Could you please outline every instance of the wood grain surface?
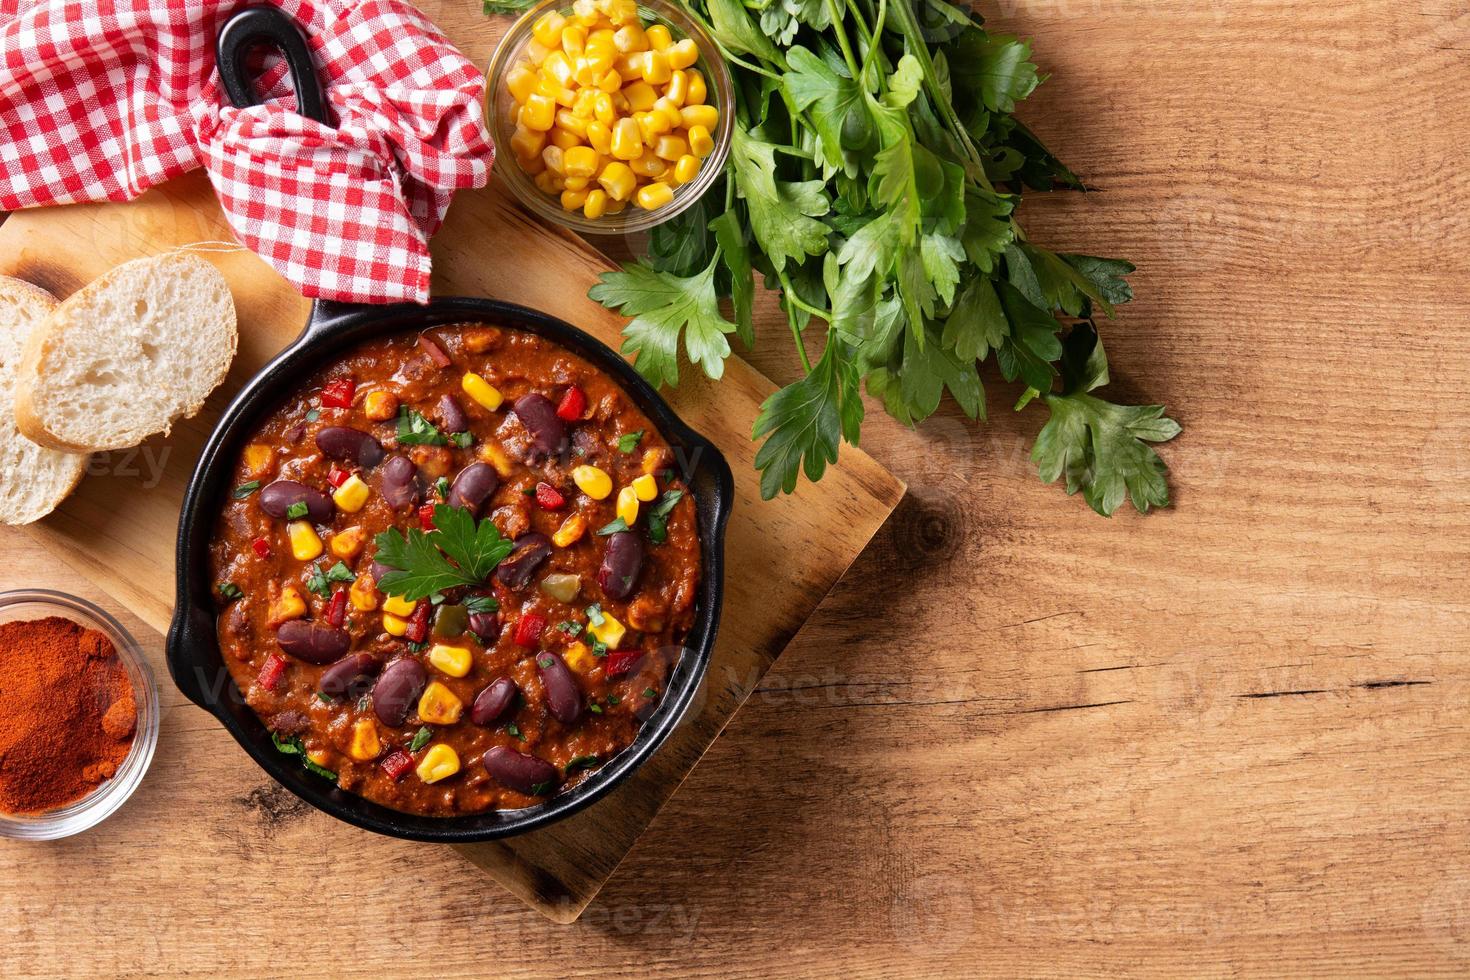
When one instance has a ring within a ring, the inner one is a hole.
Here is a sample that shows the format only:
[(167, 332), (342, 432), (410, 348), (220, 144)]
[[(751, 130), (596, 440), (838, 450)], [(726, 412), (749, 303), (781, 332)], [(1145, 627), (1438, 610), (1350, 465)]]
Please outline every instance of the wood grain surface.
[[(1023, 116), (1099, 193), (1033, 198), (1023, 218), (1039, 242), (1135, 260), (1137, 300), (1105, 331), (1117, 385), (1127, 396), (1167, 402), (1186, 432), (1162, 451), (1173, 468), (1175, 510), (1103, 520), (1036, 480), (1025, 451), (1041, 420), (1004, 411), (1014, 392), (990, 376), (992, 423), (978, 427), (950, 409), (913, 434), (871, 413), (864, 445), (911, 486), (909, 495), (577, 924), (561, 927), (485, 888), (473, 869), (344, 830), (239, 768), (240, 809), (224, 822), (207, 787), (155, 781), (98, 833), (53, 847), (0, 848), (5, 972), (571, 976), (1010, 976), (1465, 975), (1470, 972), (1470, 431), (1469, 258), (1466, 82), (1470, 17), (1456, 0), (998, 0), (980, 5), (993, 24), (1035, 37), (1038, 62), (1052, 75)], [(0, 580), (80, 588), (78, 578), (7, 534)], [(768, 309), (755, 365), (778, 382), (793, 378), (794, 362)], [(233, 750), (216, 725), (194, 712), (188, 759), (160, 759), (181, 768)], [(483, 54), (472, 3), (425, 5), (459, 41)]]

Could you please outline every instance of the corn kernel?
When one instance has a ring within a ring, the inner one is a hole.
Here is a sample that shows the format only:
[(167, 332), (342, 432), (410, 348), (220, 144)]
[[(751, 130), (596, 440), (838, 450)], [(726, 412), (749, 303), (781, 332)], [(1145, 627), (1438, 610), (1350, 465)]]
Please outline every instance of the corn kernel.
[(417, 712), (422, 721), (429, 724), (446, 725), (454, 724), (458, 721), (463, 710), (463, 703), (448, 687), (437, 681), (431, 681), (424, 690), (418, 703)]
[(595, 24), (602, 18), (594, 0), (575, 0), (573, 7), (574, 14), (577, 20), (584, 24)]
[(609, 0), (604, 12), (613, 24), (621, 26), (638, 21), (639, 15), (636, 0)]
[[(610, 97), (614, 110), (620, 114), (625, 114), (631, 111), (631, 107), (623, 91), (620, 90), (614, 93), (610, 93)], [(624, 78), (628, 77), (624, 74)]]
[(598, 155), (611, 155), (611, 143), (612, 131), (607, 125), (600, 121), (594, 121), (588, 124), (587, 131), (588, 142)]
[(642, 77), (645, 52), (637, 51), (618, 56), (614, 62), (614, 68), (626, 84)]
[(472, 372), (468, 372), (462, 377), (461, 386), (463, 391), (478, 404), (490, 411), (498, 410), (503, 401), (503, 396), (499, 391), (481, 376)]
[(368, 393), (364, 400), (364, 412), (369, 419), (375, 421), (385, 421), (394, 417), (398, 411), (398, 397), (389, 391), (376, 390)]
[(586, 531), (587, 525), (586, 519), (581, 514), (572, 514), (565, 519), (552, 537), (553, 545), (563, 548), (568, 547), (580, 539)]
[(699, 53), (697, 44), (691, 39), (685, 38), (675, 43), (667, 50), (666, 55), (668, 62), (673, 69), (683, 69), (691, 67), (698, 61)]
[(614, 201), (625, 201), (630, 198), (636, 186), (637, 177), (626, 163), (612, 162), (605, 167), (598, 179), (599, 184)]
[(595, 79), (595, 84), (598, 89), (605, 94), (610, 94), (621, 90), (623, 79), (619, 72), (614, 68), (606, 71)]
[(596, 172), (597, 152), (593, 147), (585, 146), (578, 146), (566, 150), (563, 157), (563, 172), (570, 177), (591, 177)]
[(274, 448), (264, 444), (252, 444), (245, 449), (244, 456), (245, 465), (251, 476), (262, 476), (268, 472), (274, 457)]
[(636, 203), (645, 210), (656, 210), (665, 206), (673, 200), (673, 189), (666, 183), (659, 181), (644, 186), (637, 191)]
[(361, 550), (364, 538), (364, 532), (360, 527), (350, 526), (335, 533), (330, 537), (329, 548), (334, 556), (346, 560), (354, 558)]
[(305, 602), (298, 589), (291, 585), (286, 585), (281, 588), (280, 594), (271, 605), (268, 616), (268, 624), (274, 626), (289, 620), (297, 619), (305, 615), (307, 608)]
[[(548, 135), (552, 147), (563, 151), (582, 144), (583, 140), (575, 133), (555, 125)], [(543, 159), (546, 153), (543, 149)]]
[(449, 676), (459, 678), (468, 675), (472, 666), (471, 654), (468, 648), (435, 643), (428, 653), (428, 660), (436, 669)]
[(576, 192), (582, 192), (587, 190), (592, 178), (584, 177), (567, 177), (563, 179), (563, 194), (569, 191)]
[(584, 190), (576, 190), (568, 189), (562, 191), (559, 202), (563, 210), (570, 212), (582, 208), (585, 203), (588, 192)]
[(408, 626), (407, 620), (389, 613), (384, 613), (382, 617), (382, 622), (383, 630), (389, 634), (396, 637), (401, 637), (406, 634)]
[(518, 162), (525, 173), (533, 178), (543, 173), (546, 168), (539, 151), (533, 156), (529, 157), (525, 157), (517, 155)]
[[(613, 39), (599, 36), (589, 40), (585, 56), (590, 79), (594, 80), (609, 71), (614, 70), (618, 56)], [(592, 80), (585, 84), (593, 84)]]
[(585, 464), (575, 467), (572, 473), (573, 480), (580, 490), (595, 501), (604, 499), (611, 493), (612, 487), (611, 478), (606, 472), (595, 466)]
[(553, 126), (556, 101), (538, 91), (527, 98), (518, 113), (518, 122), (527, 129), (544, 132)]
[(381, 752), (381, 743), (374, 720), (364, 718), (359, 720), (354, 724), (352, 737), (349, 748), (348, 753), (353, 759), (366, 762), (375, 759)]
[(576, 24), (569, 24), (563, 28), (561, 36), (561, 49), (568, 57), (575, 57), (583, 52), (587, 38), (587, 32), (584, 26)]
[(682, 124), (682, 109), (670, 99), (665, 96), (657, 99), (653, 111), (661, 113), (668, 122), (669, 131), (680, 128)]
[(631, 486), (625, 486), (619, 491), (616, 504), (616, 514), (629, 528), (633, 527), (637, 520), (639, 512), (639, 500), (635, 491)]
[(660, 111), (639, 112), (633, 117), (638, 128), (641, 141), (652, 148), (658, 137), (669, 132), (672, 128), (668, 117)]
[(429, 747), (416, 768), (416, 773), (424, 783), (431, 784), (441, 781), (454, 775), (460, 771), (461, 765), (459, 757), (453, 748), (446, 744), (438, 743)]
[(670, 162), (678, 161), (682, 157), (688, 154), (688, 144), (678, 135), (667, 134), (659, 137), (654, 146), (656, 156)]
[(701, 125), (695, 125), (688, 128), (688, 140), (692, 154), (701, 159), (706, 158), (713, 152), (714, 142), (708, 128)]
[(697, 69), (689, 68), (686, 72), (688, 79), (688, 91), (685, 101), (685, 105), (692, 105), (705, 104), (707, 97), (707, 87), (704, 77)]
[(628, 102), (630, 109), (636, 112), (646, 112), (654, 106), (659, 96), (658, 91), (644, 80), (625, 87), (622, 91)]
[(618, 52), (624, 54), (646, 50), (648, 46), (647, 34), (639, 23), (631, 23), (621, 27), (614, 33), (614, 44)]
[(535, 90), (538, 79), (535, 72), (530, 69), (524, 62), (517, 65), (508, 73), (506, 83), (508, 89), (516, 103), (524, 103)]
[(546, 143), (546, 132), (538, 130), (529, 129), (522, 125), (518, 124), (510, 140), (510, 144), (513, 151), (517, 156), (522, 158), (538, 156)]
[(714, 130), (719, 121), (719, 112), (715, 107), (707, 105), (686, 105), (680, 111), (681, 118), (684, 128), (692, 129), (697, 126), (704, 127), (707, 132)]
[(573, 64), (564, 51), (558, 50), (552, 52), (547, 58), (542, 67), (542, 72), (548, 74), (564, 87), (570, 87), (573, 81)]
[(587, 632), (606, 645), (610, 650), (618, 647), (625, 635), (626, 629), (623, 624), (608, 612), (604, 611), (600, 614), (603, 621), (599, 624), (588, 623)]
[(622, 200), (614, 199), (610, 197), (606, 205), (605, 214), (614, 215), (621, 213), (627, 206), (627, 200)]
[(349, 514), (359, 512), (366, 504), (371, 492), (367, 484), (354, 474), (347, 478), (333, 493), (333, 500), (339, 510)]
[(376, 589), (372, 579), (365, 574), (357, 578), (349, 589), (349, 600), (356, 610), (367, 612), (375, 609), (378, 604)]
[(567, 649), (563, 655), (564, 660), (569, 668), (579, 674), (586, 675), (596, 664), (597, 659), (586, 644), (579, 642), (574, 642)]
[(486, 442), (481, 445), (478, 454), (480, 460), (490, 464), (501, 478), (508, 478), (514, 471), (514, 464), (501, 447), (493, 443)]
[(599, 46), (616, 48), (615, 41), (617, 28), (607, 23), (599, 22), (599, 26), (589, 33), (589, 42)]
[(689, 183), (696, 178), (701, 168), (701, 162), (699, 158), (691, 154), (686, 154), (677, 160), (674, 167), (674, 177), (680, 185)]
[(299, 520), (288, 523), (288, 535), (293, 557), (300, 561), (312, 561), (323, 553), (323, 543), (310, 523), (306, 521)]
[(576, 136), (579, 142), (585, 139), (588, 120), (578, 116), (571, 110), (562, 109), (556, 114), (556, 125), (552, 131), (552, 137), (555, 138), (558, 130)]
[(595, 120), (609, 131), (616, 125), (619, 115), (613, 104), (612, 96), (602, 91), (597, 91), (593, 93), (592, 103)]
[(645, 81), (654, 85), (661, 85), (667, 83), (672, 75), (672, 70), (667, 56), (663, 51), (655, 49), (645, 53), (642, 76)]
[(550, 49), (559, 46), (562, 32), (566, 23), (565, 16), (555, 11), (548, 11), (537, 20), (533, 26), (532, 31), (534, 39)]
[(676, 70), (671, 73), (671, 78), (664, 91), (664, 96), (677, 106), (682, 106), (686, 101), (688, 90), (688, 76), (683, 70)]
[(396, 595), (387, 597), (382, 606), (385, 613), (391, 614), (400, 617), (408, 617), (413, 613), (417, 605), (417, 601), (407, 600), (403, 595)]
[(668, 166), (667, 162), (660, 159), (651, 152), (647, 152), (628, 162), (629, 167), (639, 176), (652, 179), (660, 179), (664, 174)]
[(589, 191), (583, 206), (583, 212), (585, 217), (592, 220), (596, 220), (605, 214), (608, 200), (606, 192), (600, 188)]
[(570, 89), (560, 84), (554, 77), (547, 75), (542, 75), (538, 84), (537, 94), (552, 101), (553, 105), (559, 105), (569, 107), (575, 103), (575, 93)]
[(672, 35), (668, 27), (662, 24), (653, 24), (645, 29), (645, 34), (649, 47), (655, 50), (662, 51), (671, 47), (673, 43)]
[(584, 88), (577, 92), (571, 111), (576, 117), (584, 121), (584, 125), (595, 117), (596, 111), (596, 98), (600, 93), (595, 89), (588, 89)]
[(562, 177), (549, 169), (536, 176), (533, 182), (542, 192), (551, 195), (558, 195), (565, 187)]
[(644, 502), (653, 501), (658, 495), (658, 486), (656, 478), (648, 473), (635, 478), (630, 485), (638, 500)]
[(638, 156), (642, 152), (643, 142), (639, 124), (631, 118), (619, 119), (612, 131), (611, 149), (613, 156), (623, 160), (630, 160)]

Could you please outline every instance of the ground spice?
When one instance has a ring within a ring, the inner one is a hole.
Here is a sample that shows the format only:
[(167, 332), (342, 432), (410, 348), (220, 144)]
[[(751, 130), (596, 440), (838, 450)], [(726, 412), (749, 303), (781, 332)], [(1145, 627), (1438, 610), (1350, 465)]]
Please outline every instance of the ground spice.
[(0, 624), (0, 810), (10, 813), (37, 813), (76, 802), (116, 772), (131, 748), (136, 720), (136, 707), (130, 679), (111, 641), (105, 635), (59, 616), (38, 620)]

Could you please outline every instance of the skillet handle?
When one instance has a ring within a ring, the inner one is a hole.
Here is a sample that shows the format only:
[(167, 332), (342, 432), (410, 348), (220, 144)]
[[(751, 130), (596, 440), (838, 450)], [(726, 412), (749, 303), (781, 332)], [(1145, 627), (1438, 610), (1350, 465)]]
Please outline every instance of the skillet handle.
[(216, 47), (217, 64), (223, 86), (232, 103), (238, 108), (246, 108), (259, 104), (246, 71), (245, 56), (252, 46), (265, 43), (278, 49), (287, 61), (300, 115), (329, 126), (324, 94), (314, 67), (306, 39), (299, 25), (287, 14), (274, 6), (255, 6), (243, 9), (229, 18), (219, 32)]

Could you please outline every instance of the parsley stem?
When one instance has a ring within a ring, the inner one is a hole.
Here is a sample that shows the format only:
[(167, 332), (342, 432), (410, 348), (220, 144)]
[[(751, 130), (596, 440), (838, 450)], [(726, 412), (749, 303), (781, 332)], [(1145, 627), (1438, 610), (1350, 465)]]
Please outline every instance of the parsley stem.
[(837, 39), (845, 61), (854, 79), (861, 85), (862, 81), (861, 70), (843, 25), (844, 20), (843, 13), (839, 0), (827, 0), (832, 22), (832, 29)]
[(786, 309), (788, 323), (805, 372), (809, 375), (813, 368), (805, 348), (801, 330), (796, 321), (795, 310), (798, 306), (815, 315), (830, 319), (830, 314), (811, 308), (798, 297), (784, 269), (778, 268), (777, 273), (783, 288), (783, 296), (787, 300)]

